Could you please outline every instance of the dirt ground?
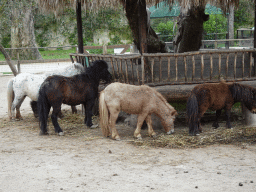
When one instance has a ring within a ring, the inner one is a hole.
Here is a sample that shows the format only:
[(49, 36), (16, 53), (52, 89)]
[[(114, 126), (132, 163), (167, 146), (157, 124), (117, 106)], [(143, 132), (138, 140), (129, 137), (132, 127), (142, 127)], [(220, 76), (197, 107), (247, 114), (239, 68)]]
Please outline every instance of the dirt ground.
[[(116, 141), (103, 137), (100, 129), (88, 129), (83, 125), (81, 114), (74, 115), (74, 123), (67, 122), (64, 118), (59, 121), (65, 132), (65, 136), (58, 136), (54, 133), (51, 121), (49, 124), (50, 136), (39, 136), (39, 129), (37, 120), (33, 116), (29, 104), (29, 99), (26, 99), (21, 108), (21, 113), (24, 119), (21, 121), (9, 122), (7, 116), (6, 85), (11, 76), (0, 76), (0, 164), (0, 192), (23, 191), (31, 192), (40, 191), (108, 191), (128, 191), (159, 191), (163, 192), (176, 191), (186, 192), (201, 191), (222, 191), (229, 192), (240, 191), (256, 191), (256, 145), (245, 142), (241, 145), (223, 145), (217, 144), (205, 147), (180, 149), (162, 148), (134, 145), (134, 140), (132, 136), (133, 129), (119, 123), (118, 128), (122, 141)], [(154, 140), (147, 137), (145, 129), (142, 133), (143, 140)], [(65, 116), (71, 113), (70, 107), (65, 106)], [(157, 134), (163, 134), (162, 130), (157, 130)], [(182, 128), (178, 126), (176, 130)]]

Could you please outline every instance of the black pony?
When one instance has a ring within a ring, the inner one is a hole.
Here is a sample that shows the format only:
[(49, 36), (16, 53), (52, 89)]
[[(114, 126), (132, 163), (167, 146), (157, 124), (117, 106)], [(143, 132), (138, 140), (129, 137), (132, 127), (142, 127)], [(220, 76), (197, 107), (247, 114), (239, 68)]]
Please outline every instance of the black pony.
[(111, 75), (108, 70), (108, 66), (106, 62), (102, 60), (95, 60), (91, 66), (87, 68), (86, 72), (70, 77), (66, 77), (58, 75), (54, 75), (47, 78), (43, 83), (40, 88), (39, 92), (38, 105), (39, 125), (41, 130), (40, 134), (43, 135), (47, 134), (47, 121), (49, 112), (51, 107), (53, 107), (53, 111), (51, 117), (55, 130), (59, 135), (63, 135), (63, 132), (59, 125), (57, 121), (57, 117), (61, 109), (61, 105), (62, 103), (75, 106), (76, 105), (83, 104), (85, 108), (85, 118), (84, 122), (88, 127), (92, 127), (92, 109), (94, 105), (95, 100), (98, 96), (98, 88), (100, 80), (106, 81), (107, 83), (111, 81)]
[(225, 108), (226, 122), (226, 127), (231, 129), (230, 118), (230, 112), (233, 105), (237, 102), (242, 102), (252, 113), (256, 113), (256, 89), (250, 86), (237, 83), (228, 84), (224, 82), (218, 83), (208, 83), (201, 85), (195, 86), (190, 95), (187, 101), (187, 114), (189, 126), (189, 135), (198, 135), (202, 130), (200, 120), (204, 113), (209, 109), (216, 111), (216, 119), (212, 126), (216, 128), (219, 128), (218, 120), (221, 114), (221, 110)]

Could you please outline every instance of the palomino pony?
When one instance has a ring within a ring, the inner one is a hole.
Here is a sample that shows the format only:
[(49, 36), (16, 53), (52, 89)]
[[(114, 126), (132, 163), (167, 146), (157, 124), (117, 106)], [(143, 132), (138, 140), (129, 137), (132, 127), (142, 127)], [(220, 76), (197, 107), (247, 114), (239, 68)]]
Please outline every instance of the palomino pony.
[(158, 92), (155, 89), (145, 85), (138, 86), (120, 83), (116, 82), (109, 85), (100, 93), (99, 103), (100, 123), (103, 135), (107, 137), (110, 136), (110, 132), (112, 132), (112, 139), (120, 140), (119, 135), (115, 127), (115, 123), (117, 119), (119, 112), (122, 111), (132, 114), (138, 114), (138, 118), (137, 127), (134, 133), (134, 136), (139, 139), (141, 139), (141, 135), (140, 133), (142, 125), (145, 119), (148, 126), (148, 132), (149, 136), (157, 136), (152, 127), (151, 113), (155, 113), (160, 118), (164, 128), (168, 135), (174, 132), (174, 124), (175, 116), (177, 113), (175, 109), (171, 105), (167, 103), (166, 99)]
[(200, 85), (195, 86), (190, 95), (187, 101), (187, 114), (189, 126), (189, 135), (199, 135), (200, 132), (202, 132), (200, 121), (201, 118), (208, 108), (216, 111), (216, 119), (212, 126), (216, 128), (219, 128), (218, 120), (221, 114), (221, 110), (225, 108), (226, 122), (226, 127), (231, 129), (230, 116), (230, 112), (233, 105), (237, 102), (242, 102), (252, 113), (256, 113), (256, 89), (250, 86), (240, 84), (236, 83), (228, 84), (222, 81), (219, 83), (208, 83)]
[(35, 116), (37, 116), (37, 110), (36, 106), (37, 106), (36, 102), (38, 98), (39, 90), (41, 85), (48, 76), (56, 74), (67, 76), (67, 77), (79, 74), (85, 71), (85, 69), (82, 65), (78, 63), (75, 63), (63, 69), (57, 71), (47, 72), (43, 74), (39, 74), (21, 73), (19, 74), (8, 82), (7, 94), (8, 106), (8, 111), (9, 119), (15, 119), (15, 108), (16, 110), (16, 119), (22, 119), (22, 117), (20, 113), (20, 107), (26, 96), (27, 96), (32, 100), (31, 104), (33, 112), (34, 112)]
[(87, 68), (85, 73), (79, 74), (71, 77), (67, 77), (56, 75), (48, 77), (43, 83), (39, 91), (38, 104), (39, 123), (41, 131), (40, 134), (43, 135), (49, 134), (47, 132), (47, 121), (49, 112), (51, 107), (53, 107), (53, 111), (51, 117), (56, 133), (60, 135), (64, 134), (58, 123), (57, 118), (58, 113), (61, 111), (61, 104), (76, 105), (83, 104), (85, 108), (85, 119), (84, 121), (88, 127), (93, 127), (92, 120), (92, 109), (94, 105), (96, 97), (98, 99), (98, 87), (101, 79), (107, 82), (111, 82), (111, 75), (108, 70), (108, 66), (106, 62), (102, 60), (97, 60), (92, 63), (92, 66)]

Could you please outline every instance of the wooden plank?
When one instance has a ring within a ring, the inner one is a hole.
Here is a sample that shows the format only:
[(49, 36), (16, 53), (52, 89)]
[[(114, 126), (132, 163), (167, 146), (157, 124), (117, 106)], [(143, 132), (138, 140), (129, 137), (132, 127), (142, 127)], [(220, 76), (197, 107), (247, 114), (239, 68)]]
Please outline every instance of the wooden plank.
[(212, 54), (210, 54), (210, 80), (212, 80), (213, 68), (213, 61)]
[(221, 75), (221, 55), (219, 52), (218, 56), (219, 54), (219, 59), (218, 62), (219, 60), (218, 65), (218, 78), (220, 81)]
[(159, 57), (159, 82), (163, 81), (162, 80), (162, 57)]
[(129, 45), (125, 45), (124, 48), (120, 54), (124, 54), (129, 48), (130, 46)]
[(236, 79), (236, 72), (237, 58), (237, 53), (235, 53), (234, 66), (234, 79)]
[(141, 63), (142, 77), (142, 84), (144, 84), (145, 76), (145, 65), (144, 56), (142, 56), (141, 59)]
[(184, 56), (184, 64), (185, 72), (184, 76), (185, 78), (185, 82), (187, 82), (187, 67), (186, 56)]
[(136, 67), (137, 77), (138, 84), (141, 85), (140, 81), (139, 70), (138, 60), (136, 60), (136, 65), (137, 63)]
[(170, 70), (171, 61), (170, 63), (171, 58), (169, 56), (168, 58), (168, 81), (172, 80), (171, 79), (170, 74), (170, 72), (171, 68)]
[(122, 69), (122, 60), (119, 61), (120, 67), (120, 72), (122, 76), (122, 79), (125, 83), (125, 76)]
[(252, 61), (253, 61), (252, 57), (252, 53), (250, 53), (250, 61), (249, 74), (249, 78), (251, 78), (252, 70)]
[(228, 69), (229, 57), (229, 53), (227, 54), (226, 65), (226, 80), (228, 77)]
[(131, 71), (132, 76), (132, 80), (133, 84), (135, 84), (134, 77), (133, 63), (132, 59), (130, 59), (131, 67), (132, 73)]
[(126, 83), (130, 83), (129, 80), (128, 69), (127, 60), (125, 60), (125, 64), (126, 74)]
[(152, 58), (151, 63), (151, 72), (152, 80), (152, 84), (154, 81), (154, 65), (155, 61), (154, 58)]
[(113, 62), (113, 58), (111, 58), (110, 62), (112, 69), (112, 74), (114, 78), (114, 80), (116, 80), (114, 67)]
[(72, 55), (70, 55), (70, 59), (72, 63), (74, 63), (74, 59), (73, 59)]
[(195, 59), (193, 55), (192, 57), (192, 82), (194, 80), (195, 74)]
[(204, 55), (201, 55), (201, 80), (205, 79), (204, 78), (203, 76), (204, 72)]
[(176, 55), (175, 60), (175, 65), (176, 77), (176, 81), (178, 81), (178, 57)]
[(242, 60), (242, 78), (244, 78), (244, 69), (245, 61), (244, 63), (245, 59), (245, 53), (243, 53)]

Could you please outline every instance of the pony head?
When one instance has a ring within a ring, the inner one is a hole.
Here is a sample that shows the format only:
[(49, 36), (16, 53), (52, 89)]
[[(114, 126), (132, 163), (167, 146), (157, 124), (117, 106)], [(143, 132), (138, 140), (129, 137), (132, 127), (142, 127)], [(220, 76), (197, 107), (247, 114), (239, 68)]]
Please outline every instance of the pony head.
[(247, 109), (251, 111), (251, 113), (256, 114), (256, 89), (250, 89), (250, 93), (245, 97), (246, 98), (242, 100), (244, 101), (242, 101), (247, 108)]
[(161, 119), (163, 120), (161, 121), (163, 126), (165, 130), (168, 135), (174, 133), (174, 123), (176, 115), (178, 114), (176, 110), (168, 103), (166, 103), (166, 104), (168, 108), (168, 110), (167, 110), (165, 115)]
[(108, 70), (108, 64), (103, 60), (97, 60), (92, 63), (92, 64), (88, 69), (87, 67), (86, 73), (91, 77), (93, 77), (99, 80), (103, 80), (107, 83), (111, 82), (112, 77), (109, 71)]
[(230, 86), (230, 89), (233, 97), (235, 101), (241, 101), (247, 108), (249, 110), (253, 113), (256, 113), (256, 89), (252, 87), (247, 85), (243, 85), (238, 83), (234, 83), (234, 84)]
[(171, 134), (174, 133), (174, 125), (175, 117), (178, 113), (177, 112), (167, 101), (163, 96), (163, 95), (159, 93), (159, 92), (154, 89), (151, 90), (154, 90), (154, 94), (160, 99), (157, 103), (158, 103), (157, 111), (159, 111), (155, 114), (158, 115), (161, 119), (162, 124), (167, 134)]

